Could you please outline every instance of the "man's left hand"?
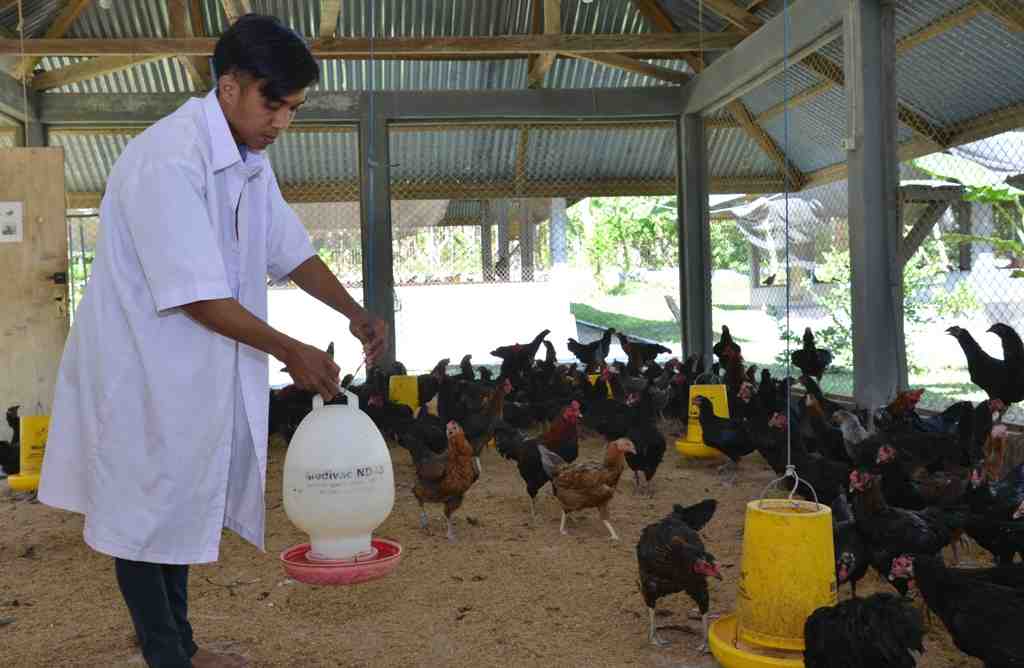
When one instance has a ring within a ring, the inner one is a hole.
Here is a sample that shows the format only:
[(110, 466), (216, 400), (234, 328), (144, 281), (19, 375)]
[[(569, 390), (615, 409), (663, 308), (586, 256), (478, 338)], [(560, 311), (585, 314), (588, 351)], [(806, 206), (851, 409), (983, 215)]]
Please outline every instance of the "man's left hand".
[(367, 363), (371, 365), (387, 352), (388, 344), (388, 326), (385, 321), (364, 309), (350, 320), (350, 332), (363, 343)]

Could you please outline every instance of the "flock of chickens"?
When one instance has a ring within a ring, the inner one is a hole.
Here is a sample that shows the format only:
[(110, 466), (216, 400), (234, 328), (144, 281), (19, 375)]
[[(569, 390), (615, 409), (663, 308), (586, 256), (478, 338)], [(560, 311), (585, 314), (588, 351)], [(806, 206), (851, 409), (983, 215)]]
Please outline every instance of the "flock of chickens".
[[(479, 455), (492, 440), (501, 456), (515, 464), (531, 501), (531, 522), (536, 495), (548, 482), (562, 509), (561, 533), (574, 512), (596, 507), (612, 539), (619, 540), (608, 511), (623, 472), (630, 468), (636, 492), (654, 496), (654, 478), (668, 445), (659, 423), (663, 419), (687, 421), (692, 384), (725, 384), (730, 417), (717, 416), (707, 398), (694, 398), (705, 444), (726, 454), (734, 477), (740, 459), (757, 452), (779, 476), (791, 465), (833, 511), (836, 581), (849, 585), (853, 598), (811, 614), (805, 625), (807, 667), (916, 665), (924, 633), (920, 613), (904, 598), (912, 586), (946, 625), (957, 647), (992, 668), (1024, 667), (1024, 622), (1017, 612), (1024, 603), (1024, 565), (1014, 565), (1015, 554), (1024, 557), (1024, 463), (1018, 462), (1007, 429), (999, 422), (1008, 404), (1024, 398), (1024, 345), (1011, 327), (999, 324), (989, 329), (1003, 340), (1004, 359), (988, 357), (964, 329), (950, 328), (964, 350), (972, 378), (990, 397), (976, 406), (962, 401), (938, 415), (922, 416), (916, 410), (922, 391), (901, 391), (889, 405), (875, 410), (849, 410), (825, 397), (818, 383), (833, 359), (829, 351), (817, 348), (810, 328), (804, 332), (804, 346), (791, 355), (800, 377), (779, 380), (744, 363), (741, 349), (725, 326), (713, 352), (716, 362), (706, 371), (701, 356), (656, 363), (667, 348), (619, 337), (629, 362), (606, 365), (613, 329), (591, 344), (568, 343), (580, 365), (559, 366), (545, 330), (527, 344), (506, 345), (491, 352), (503, 361), (497, 377), (463, 357), (457, 374), (449, 374), (447, 358), (417, 380), (419, 411), (388, 401), (389, 376), (406, 372), (399, 363), (389, 370), (373, 369), (362, 386), (343, 381), (384, 434), (409, 452), (417, 474), (413, 493), (420, 506), (422, 528), (429, 531), (426, 503), (443, 505), (448, 540), (455, 540), (453, 516), (482, 474)], [(706, 578), (723, 576), (698, 533), (713, 517), (718, 502), (707, 499), (687, 508), (676, 504), (670, 514), (644, 528), (636, 547), (640, 591), (649, 611), (649, 641), (662, 646), (655, 622), (658, 599), (685, 590), (702, 614), (706, 649), (710, 602)], [(310, 406), (310, 396), (296, 387), (272, 391), (271, 430), (288, 439)], [(966, 536), (992, 554), (995, 567), (967, 569), (945, 565), (940, 553), (949, 544), (958, 563), (958, 546)], [(577, 461), (579, 435), (584, 428), (601, 435), (607, 443), (602, 461)], [(870, 567), (899, 592), (857, 599), (856, 586)], [(539, 426), (536, 437), (525, 432)]]

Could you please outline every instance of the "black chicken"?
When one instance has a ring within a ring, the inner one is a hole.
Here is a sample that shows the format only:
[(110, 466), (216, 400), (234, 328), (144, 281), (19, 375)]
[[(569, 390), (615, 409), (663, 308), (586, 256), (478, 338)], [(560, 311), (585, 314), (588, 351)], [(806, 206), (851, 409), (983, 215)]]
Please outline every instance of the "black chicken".
[(708, 499), (689, 507), (674, 505), (672, 513), (661, 520), (644, 528), (636, 548), (639, 572), (640, 591), (649, 611), (649, 642), (660, 647), (669, 644), (658, 637), (656, 623), (656, 603), (659, 598), (682, 591), (686, 592), (698, 606), (702, 616), (704, 649), (707, 645), (709, 594), (706, 578), (710, 576), (723, 579), (713, 556), (706, 551), (698, 532), (710, 521), (717, 507), (716, 499)]
[(446, 427), (439, 417), (430, 414), (426, 407), (421, 407), (418, 412), (416, 418), (407, 429), (398, 434), (398, 444), (411, 452), (416, 448), (410, 446), (410, 441), (414, 440), (424, 445), (434, 453), (444, 452), (448, 447), (446, 431)]
[(825, 371), (832, 362), (833, 356), (830, 350), (816, 347), (813, 333), (810, 327), (807, 327), (803, 335), (803, 348), (791, 353), (791, 360), (793, 365), (800, 369), (803, 375), (812, 377), (820, 381)]
[(472, 382), (477, 378), (472, 363), (472, 355), (466, 354), (460, 361), (460, 374), (456, 377), (460, 380)]
[(728, 457), (736, 469), (741, 458), (750, 454), (756, 449), (757, 445), (751, 438), (746, 426), (742, 423), (715, 415), (712, 402), (708, 398), (701, 396), (696, 396), (692, 402), (698, 407), (699, 422), (702, 430), (704, 444), (720, 451)]
[(913, 668), (917, 663), (917, 655), (924, 652), (923, 642), (924, 630), (921, 614), (906, 601), (894, 594), (881, 593), (862, 599), (851, 599), (834, 606), (818, 608), (806, 620), (804, 630), (805, 641), (804, 664), (807, 668)]
[[(653, 498), (654, 492), (653, 478), (664, 457), (667, 447), (666, 439), (656, 425), (654, 401), (652, 395), (652, 389), (648, 388), (644, 393), (632, 397), (634, 403), (629, 420), (629, 425), (626, 437), (634, 443), (636, 453), (627, 452), (625, 456), (627, 464), (634, 472), (635, 491)], [(641, 484), (640, 473), (644, 474), (644, 480)]]
[(16, 405), (8, 408), (5, 415), (8, 426), (12, 429), (12, 436), (10, 442), (0, 441), (0, 467), (6, 475), (17, 475), (20, 471), (20, 425), (19, 410), (20, 406)]
[(915, 554), (937, 554), (952, 541), (953, 532), (949, 524), (951, 519), (942, 509), (930, 508), (917, 512), (889, 506), (882, 491), (880, 476), (861, 470), (855, 470), (850, 473), (850, 489), (854, 496), (854, 514), (856, 525), (862, 536), (871, 549), (894, 554), (910, 553)]
[(840, 586), (846, 583), (850, 583), (851, 595), (856, 599), (856, 588), (859, 581), (866, 575), (869, 564), (869, 556), (867, 547), (859, 532), (845, 493), (840, 491), (832, 503), (833, 535), (837, 582)]
[(519, 378), (526, 374), (530, 369), (543, 340), (550, 334), (550, 330), (545, 329), (536, 336), (531, 343), (523, 345), (518, 343), (493, 349), (490, 354), (503, 360), (500, 371), (500, 376), (512, 379), (515, 384)]
[(630, 374), (639, 375), (646, 364), (653, 362), (661, 354), (671, 354), (671, 350), (659, 344), (642, 342), (630, 339), (622, 333), (617, 333), (617, 337), (623, 350), (628, 357), (627, 369)]
[(614, 328), (608, 328), (604, 333), (600, 339), (587, 344), (582, 344), (572, 338), (568, 338), (568, 348), (573, 354), (586, 368), (587, 372), (591, 372), (604, 362), (609, 354), (612, 336), (615, 332)]
[(916, 555), (893, 564), (892, 574), (897, 577), (910, 577), (926, 603), (942, 620), (958, 649), (971, 656), (980, 659), (986, 668), (1021, 668), (1024, 664), (1024, 636), (1020, 613), (1024, 603), (1024, 587), (1003, 585), (984, 578), (970, 576), (970, 569), (948, 569), (939, 557), (931, 555)]
[[(956, 338), (966, 357), (971, 381), (987, 393), (990, 398), (997, 399), (1008, 405), (1024, 399), (1024, 365), (1018, 360), (999, 360), (987, 354), (968, 331), (960, 327), (955, 326), (947, 329), (948, 333)], [(1001, 327), (996, 333), (1000, 331), (1005, 332)]]

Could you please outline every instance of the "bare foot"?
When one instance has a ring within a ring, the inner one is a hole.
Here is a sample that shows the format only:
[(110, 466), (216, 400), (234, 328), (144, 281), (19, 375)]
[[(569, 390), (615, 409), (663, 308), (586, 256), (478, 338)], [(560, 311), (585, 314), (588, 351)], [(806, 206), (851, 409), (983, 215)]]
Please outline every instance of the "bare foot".
[(251, 665), (243, 656), (233, 653), (217, 653), (204, 649), (200, 648), (192, 658), (192, 664), (193, 668), (246, 668)]

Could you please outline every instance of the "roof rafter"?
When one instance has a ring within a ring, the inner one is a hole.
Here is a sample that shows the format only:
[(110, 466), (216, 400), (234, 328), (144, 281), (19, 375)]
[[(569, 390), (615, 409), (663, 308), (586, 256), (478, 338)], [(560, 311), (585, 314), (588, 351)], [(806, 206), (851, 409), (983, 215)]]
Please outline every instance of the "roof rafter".
[(41, 91), (53, 89), (124, 70), (140, 64), (164, 59), (164, 55), (154, 56), (109, 56), (93, 58), (66, 66), (58, 69), (41, 72), (31, 79), (31, 85), (34, 90)]
[[(63, 7), (45, 33), (45, 38), (60, 38), (68, 31), (78, 17), (91, 4), (92, 0), (67, 0)], [(42, 58), (30, 56), (22, 59), (12, 70), (12, 76), (19, 79), (26, 79), (31, 77), (35, 67)]]
[[(726, 109), (739, 127), (761, 148), (778, 167), (787, 180), (788, 189), (800, 189), (806, 180), (803, 174), (787, 157), (774, 140), (759, 124), (741, 100), (737, 99), (727, 105)], [(653, 31), (676, 30), (675, 24), (656, 0), (633, 0), (634, 4), (647, 21)], [(688, 64), (696, 72), (703, 71), (705, 63), (702, 56), (697, 53), (689, 53), (684, 55)], [(690, 78), (688, 74), (685, 80)]]
[(1009, 30), (1013, 32), (1024, 32), (1024, 8), (1018, 4), (1015, 8), (1008, 0), (979, 0), (979, 4), (992, 13), (1004, 22)]
[[(561, 13), (560, 0), (534, 0), (533, 7), (532, 25), (534, 33), (557, 34), (561, 32)], [(541, 86), (546, 75), (553, 65), (557, 54), (532, 54), (528, 59), (528, 87), (536, 88)]]
[[(168, 0), (169, 22), (171, 36), (183, 38), (192, 36), (197, 24), (202, 30), (202, 17), (200, 13), (198, 22), (192, 14), (202, 11), (200, 2), (189, 0)], [(179, 56), (177, 59), (188, 72), (195, 85), (203, 90), (209, 90), (212, 86), (209, 59), (201, 56)], [(201, 31), (200, 36), (204, 36)]]
[[(676, 54), (701, 50), (729, 50), (744, 38), (737, 34), (701, 35), (695, 32), (667, 34), (590, 34), (512, 35), (464, 37), (397, 37), (372, 40), (374, 57), (397, 57), (405, 59), (411, 56), (447, 60), (454, 56), (477, 56), (500, 55), (516, 57), (547, 53), (577, 54), (594, 53)], [(72, 56), (131, 55), (186, 55), (209, 56), (215, 47), (216, 39), (195, 37), (185, 39), (159, 38), (104, 39), (100, 38), (70, 39), (33, 39), (24, 41), (24, 53), (33, 56), (57, 55)], [(309, 42), (313, 55), (319, 58), (352, 59), (370, 57), (370, 39), (361, 38), (314, 39)], [(18, 55), (22, 53), (20, 40), (0, 40), (0, 55)]]
[[(741, 34), (749, 34), (764, 24), (764, 20), (737, 5), (734, 0), (704, 0), (712, 10), (735, 25)], [(898, 102), (897, 106), (899, 119), (916, 133), (941, 147), (948, 146), (949, 136), (928, 119), (902, 102)], [(845, 86), (845, 76), (842, 66), (836, 64), (818, 53), (812, 53), (801, 62), (825, 81), (840, 87)]]
[(233, 24), (239, 18), (244, 15), (252, 12), (250, 0), (222, 0), (222, 5), (229, 24)]
[(606, 54), (587, 54), (575, 56), (577, 59), (584, 60), (647, 76), (662, 81), (681, 84), (690, 80), (691, 75), (686, 72), (660, 66), (619, 54), (608, 53)]
[(330, 38), (335, 36), (341, 7), (341, 0), (320, 0), (320, 21), (318, 35), (322, 38)]

